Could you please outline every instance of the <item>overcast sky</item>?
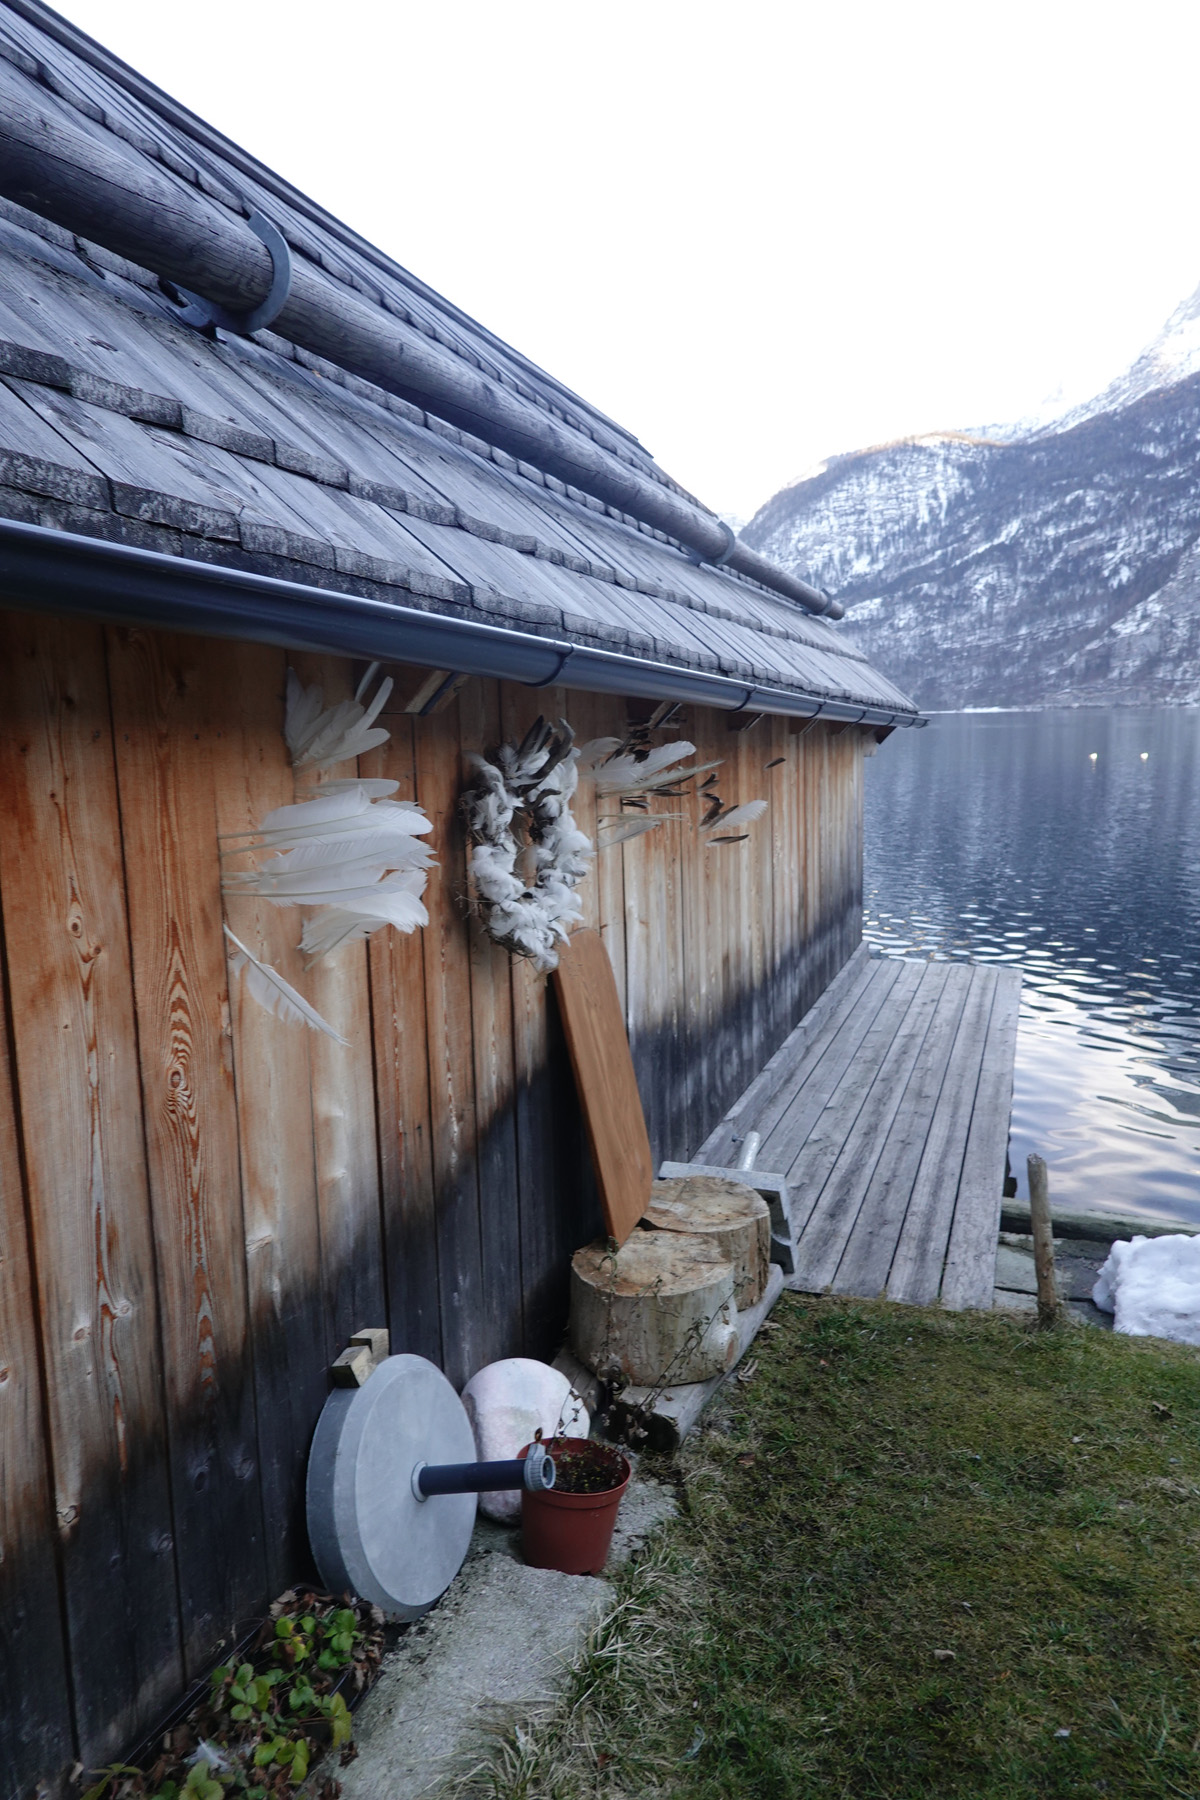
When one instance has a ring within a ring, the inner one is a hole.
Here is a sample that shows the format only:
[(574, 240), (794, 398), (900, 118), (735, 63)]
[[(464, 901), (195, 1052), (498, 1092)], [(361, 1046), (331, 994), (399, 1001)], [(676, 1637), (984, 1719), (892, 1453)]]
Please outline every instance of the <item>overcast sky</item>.
[(1004, 0), (829, 0), (770, 5), (758, 0), (592, 0), (341, 0), (336, 6), (238, 0), (58, 0), (71, 19), (638, 435), (674, 475), (716, 508), (745, 515), (826, 454), (921, 431), (1021, 418), (1059, 390), (1069, 402), (1087, 397), (1132, 359), (1200, 278), (1200, 5), (1174, 0)]

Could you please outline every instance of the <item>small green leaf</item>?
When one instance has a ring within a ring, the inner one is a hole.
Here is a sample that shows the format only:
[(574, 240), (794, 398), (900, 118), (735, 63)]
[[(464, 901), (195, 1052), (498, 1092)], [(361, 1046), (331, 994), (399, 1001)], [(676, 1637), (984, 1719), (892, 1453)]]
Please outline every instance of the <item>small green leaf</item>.
[(276, 1622), (275, 1633), (276, 1639), (290, 1639), (294, 1633), (293, 1621), (285, 1615)]
[(249, 1705), (240, 1703), (233, 1706), (230, 1710), (231, 1718), (238, 1721), (243, 1721), (253, 1716), (253, 1708)]

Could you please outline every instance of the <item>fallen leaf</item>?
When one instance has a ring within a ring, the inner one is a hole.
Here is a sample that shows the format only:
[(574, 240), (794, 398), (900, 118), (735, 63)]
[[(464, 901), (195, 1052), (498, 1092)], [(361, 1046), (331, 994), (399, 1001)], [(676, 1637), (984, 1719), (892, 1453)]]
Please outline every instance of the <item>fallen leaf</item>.
[(935, 1649), (932, 1653), (935, 1659), (941, 1662), (956, 1660), (956, 1653), (947, 1649)]
[(1151, 1410), (1156, 1416), (1168, 1418), (1173, 1416), (1171, 1408), (1167, 1405), (1156, 1401), (1151, 1401)]
[(758, 1360), (754, 1359), (737, 1372), (736, 1379), (743, 1384), (747, 1383), (753, 1378), (758, 1366)]
[(747, 1467), (754, 1466), (756, 1462), (756, 1457), (752, 1454), (746, 1454), (738, 1457), (737, 1462), (739, 1466)]

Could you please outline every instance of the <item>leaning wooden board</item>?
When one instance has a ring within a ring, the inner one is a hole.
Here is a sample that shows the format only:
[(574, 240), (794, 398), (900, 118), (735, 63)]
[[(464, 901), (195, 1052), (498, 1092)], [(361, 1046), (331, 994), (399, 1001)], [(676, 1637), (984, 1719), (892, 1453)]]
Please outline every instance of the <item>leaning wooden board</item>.
[(654, 1166), (615, 978), (600, 933), (586, 927), (575, 932), (561, 952), (554, 978), (568, 1047), (591, 1148), (605, 1225), (610, 1237), (622, 1245), (648, 1207)]

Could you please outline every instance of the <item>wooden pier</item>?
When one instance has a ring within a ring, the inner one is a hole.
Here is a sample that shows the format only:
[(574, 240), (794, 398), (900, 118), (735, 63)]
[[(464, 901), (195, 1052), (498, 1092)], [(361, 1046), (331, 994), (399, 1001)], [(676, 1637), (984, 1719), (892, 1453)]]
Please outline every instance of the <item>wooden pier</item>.
[(870, 957), (864, 947), (855, 955), (701, 1148), (697, 1163), (731, 1166), (748, 1131), (762, 1134), (755, 1167), (787, 1176), (798, 1265), (789, 1287), (925, 1304), (938, 1300), (952, 1308), (991, 1307), (1009, 1125), (1021, 975), (1008, 967)]

